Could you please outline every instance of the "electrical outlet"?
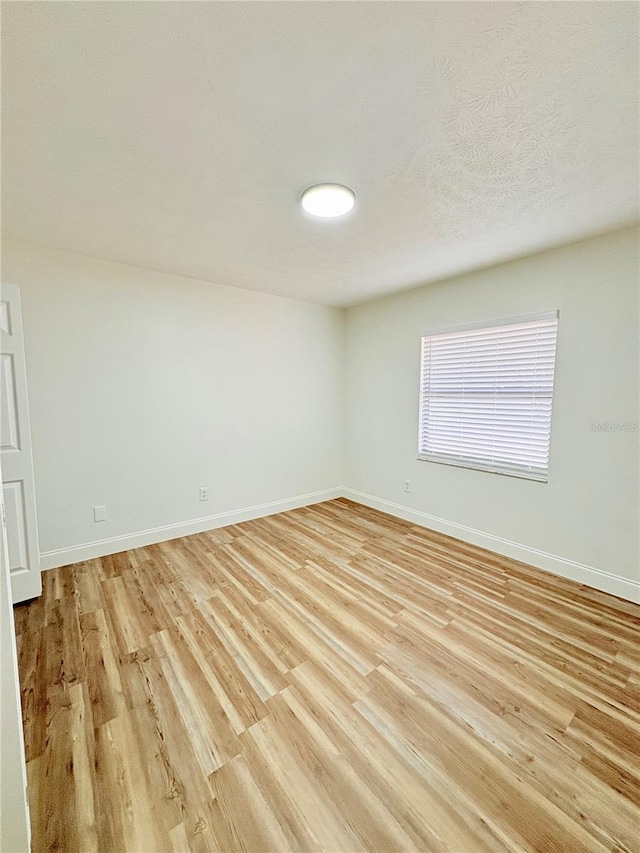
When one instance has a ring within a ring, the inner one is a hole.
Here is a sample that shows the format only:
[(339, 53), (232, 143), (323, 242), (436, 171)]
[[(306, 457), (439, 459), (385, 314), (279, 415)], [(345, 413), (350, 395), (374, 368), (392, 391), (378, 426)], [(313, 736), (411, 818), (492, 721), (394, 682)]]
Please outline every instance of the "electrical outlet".
[(408, 493), (411, 491), (411, 481), (409, 480), (405, 480), (404, 483), (404, 491)]
[(200, 489), (200, 501), (207, 501), (209, 498), (209, 488), (207, 487), (203, 487), (201, 488)]
[(93, 508), (94, 522), (101, 522), (107, 520), (107, 513), (106, 506), (103, 505), (99, 506), (94, 506)]

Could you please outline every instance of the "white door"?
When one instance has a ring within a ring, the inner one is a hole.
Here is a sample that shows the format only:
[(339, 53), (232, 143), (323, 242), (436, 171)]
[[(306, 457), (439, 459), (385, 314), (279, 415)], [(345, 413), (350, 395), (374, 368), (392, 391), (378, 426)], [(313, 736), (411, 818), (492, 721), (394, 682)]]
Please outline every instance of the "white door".
[(20, 694), (13, 613), (10, 600), (10, 588), (7, 561), (6, 532), (0, 516), (0, 736), (0, 850), (15, 853), (28, 853), (30, 846), (29, 810), (26, 786), (26, 772)]
[(29, 415), (21, 312), (20, 289), (16, 284), (2, 284), (0, 296), (0, 321), (1, 343), (0, 366), (0, 449), (2, 472), (2, 483), (12, 596), (14, 603), (39, 596), (41, 592), (41, 581)]

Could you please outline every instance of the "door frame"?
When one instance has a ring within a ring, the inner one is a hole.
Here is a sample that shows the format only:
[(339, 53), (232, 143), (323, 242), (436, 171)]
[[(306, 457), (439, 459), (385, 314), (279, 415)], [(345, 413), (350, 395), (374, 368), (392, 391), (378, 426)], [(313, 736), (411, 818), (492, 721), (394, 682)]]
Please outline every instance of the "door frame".
[(4, 521), (4, 510), (3, 497), (0, 490), (0, 693), (0, 849), (17, 853), (26, 853), (30, 850), (31, 834), (25, 754), (13, 608), (11, 602), (11, 587)]

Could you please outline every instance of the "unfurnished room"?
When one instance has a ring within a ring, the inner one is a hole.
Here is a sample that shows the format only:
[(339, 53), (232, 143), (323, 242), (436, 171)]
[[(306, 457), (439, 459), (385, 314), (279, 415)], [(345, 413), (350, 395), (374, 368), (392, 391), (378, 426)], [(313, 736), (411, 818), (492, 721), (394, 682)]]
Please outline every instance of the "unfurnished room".
[(467, 2), (279, 2), (3, 0), (1, 7), (2, 230), (0, 312), (0, 533), (0, 852), (19, 853), (640, 853), (640, 2)]

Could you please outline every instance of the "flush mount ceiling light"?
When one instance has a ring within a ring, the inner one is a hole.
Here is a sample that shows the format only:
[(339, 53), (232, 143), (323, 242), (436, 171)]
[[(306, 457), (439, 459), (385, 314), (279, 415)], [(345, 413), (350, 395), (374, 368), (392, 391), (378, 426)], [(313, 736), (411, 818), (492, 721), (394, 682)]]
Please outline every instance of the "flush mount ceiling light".
[(314, 216), (325, 218), (339, 217), (349, 212), (355, 206), (355, 193), (348, 187), (337, 184), (318, 184), (305, 190), (301, 198), (301, 203), (304, 210)]

